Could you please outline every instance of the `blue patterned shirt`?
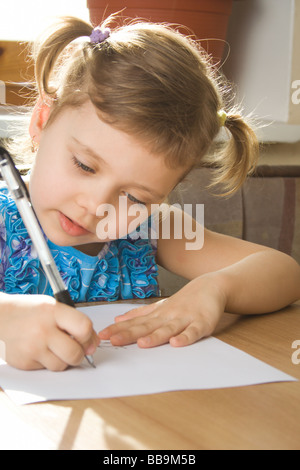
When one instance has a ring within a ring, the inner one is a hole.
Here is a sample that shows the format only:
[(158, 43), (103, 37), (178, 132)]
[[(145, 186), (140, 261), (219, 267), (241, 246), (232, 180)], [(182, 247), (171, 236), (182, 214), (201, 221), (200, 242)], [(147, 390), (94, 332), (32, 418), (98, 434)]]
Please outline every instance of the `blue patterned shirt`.
[[(151, 238), (152, 228), (149, 223), (150, 217), (147, 222), (143, 224), (143, 236), (137, 239), (132, 239), (130, 235), (122, 239), (106, 243), (97, 256), (89, 256), (72, 247), (64, 247), (58, 246), (46, 239), (60, 273), (67, 287), (74, 302), (111, 301), (121, 299), (144, 298), (160, 295), (157, 280), (158, 271), (155, 259), (156, 251), (156, 240)], [(32, 242), (14, 201), (10, 195), (7, 188), (3, 186), (0, 191), (0, 291), (12, 294), (40, 294), (53, 295), (52, 289), (45, 275)], [(147, 239), (145, 235), (145, 228), (148, 233)]]

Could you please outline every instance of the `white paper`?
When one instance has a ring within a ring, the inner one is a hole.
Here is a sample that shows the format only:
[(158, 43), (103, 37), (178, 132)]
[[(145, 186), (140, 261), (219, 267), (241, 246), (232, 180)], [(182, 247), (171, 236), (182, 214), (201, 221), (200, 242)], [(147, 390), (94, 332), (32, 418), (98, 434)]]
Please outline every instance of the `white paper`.
[[(102, 342), (94, 355), (95, 369), (85, 362), (79, 367), (68, 369), (62, 372), (53, 372), (45, 370), (35, 371), (23, 371), (12, 368), (2, 361), (0, 368), (0, 385), (16, 403), (21, 404), (52, 400), (104, 398), (146, 394), (180, 390), (226, 388), (272, 382), (295, 381), (298, 380), (233, 347), (213, 337), (210, 337), (188, 347), (176, 348), (166, 345), (149, 349), (141, 349), (136, 345), (121, 347), (114, 347), (108, 342)], [(116, 315), (126, 312), (138, 305), (113, 303), (106, 305), (79, 308), (91, 318), (97, 332), (113, 322)]]

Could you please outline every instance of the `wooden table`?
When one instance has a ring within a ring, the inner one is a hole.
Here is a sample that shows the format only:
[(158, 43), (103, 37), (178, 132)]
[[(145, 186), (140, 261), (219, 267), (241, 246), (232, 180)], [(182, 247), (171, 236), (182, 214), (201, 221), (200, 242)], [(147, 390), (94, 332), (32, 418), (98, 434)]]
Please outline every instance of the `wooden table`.
[[(121, 398), (51, 402), (20, 406), (15, 405), (0, 388), (0, 449), (50, 449), (155, 450), (246, 449), (300, 449), (300, 382), (286, 382), (225, 389), (171, 392), (152, 395)], [(300, 379), (300, 365), (293, 364), (292, 355), (295, 351), (292, 347), (293, 342), (300, 339), (300, 302), (293, 305), (274, 314), (247, 317), (225, 314), (217, 330), (216, 337), (299, 379)]]

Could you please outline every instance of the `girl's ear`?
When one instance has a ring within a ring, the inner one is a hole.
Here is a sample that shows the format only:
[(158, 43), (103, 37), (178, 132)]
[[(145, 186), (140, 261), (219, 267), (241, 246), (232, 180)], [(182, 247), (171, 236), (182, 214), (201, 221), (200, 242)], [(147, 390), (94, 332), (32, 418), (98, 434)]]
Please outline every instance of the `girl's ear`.
[(40, 97), (33, 110), (30, 122), (29, 128), (29, 132), (32, 139), (38, 144), (40, 140), (41, 133), (49, 117), (51, 111), (51, 107)]

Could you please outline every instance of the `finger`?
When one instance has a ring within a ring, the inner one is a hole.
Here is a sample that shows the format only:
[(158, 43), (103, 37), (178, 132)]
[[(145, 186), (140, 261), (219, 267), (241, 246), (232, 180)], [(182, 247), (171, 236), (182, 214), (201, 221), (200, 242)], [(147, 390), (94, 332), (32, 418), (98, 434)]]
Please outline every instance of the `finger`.
[(119, 315), (115, 317), (115, 321), (118, 322), (124, 321), (138, 317), (146, 315), (151, 313), (156, 309), (159, 302), (156, 302), (151, 304), (135, 308), (123, 314)]
[[(79, 365), (82, 361), (84, 357), (84, 350), (82, 346), (77, 340), (73, 338), (63, 331), (58, 330), (48, 339), (48, 347), (51, 352), (61, 361), (66, 365), (75, 366)], [(64, 370), (59, 368), (58, 370)]]
[(94, 345), (96, 347), (97, 336), (93, 329), (93, 325), (91, 320), (82, 312), (74, 308), (61, 304), (59, 309), (55, 310), (56, 315), (55, 320), (58, 327), (62, 330), (66, 332), (71, 336), (86, 349), (90, 346)]
[[(133, 323), (127, 328), (119, 328), (118, 330), (114, 329), (114, 330), (109, 338), (112, 344), (118, 346), (131, 344), (136, 342), (140, 338), (146, 336), (150, 334), (158, 328), (160, 324), (160, 319), (151, 319), (151, 320), (136, 324), (137, 323)], [(125, 325), (123, 322), (121, 326)]]
[(140, 337), (137, 342), (138, 346), (142, 348), (148, 348), (157, 346), (168, 343), (170, 339), (175, 335), (178, 335), (179, 332), (182, 332), (186, 325), (186, 322), (184, 318), (180, 318), (162, 326), (156, 330), (152, 333), (144, 337)]
[(130, 328), (131, 325), (135, 325), (145, 322), (144, 317), (147, 315), (153, 315), (149, 318), (155, 318), (159, 315), (159, 311), (158, 307), (160, 307), (161, 303), (167, 299), (163, 299), (159, 301), (145, 306), (139, 307), (131, 310), (123, 314), (116, 317), (115, 318), (116, 323), (108, 326), (99, 332), (98, 333), (99, 337), (104, 340), (108, 340), (114, 334), (126, 328)]
[(203, 325), (199, 323), (200, 324), (192, 324), (190, 325), (183, 331), (178, 335), (171, 337), (169, 342), (171, 346), (176, 347), (182, 347), (187, 346), (196, 342), (206, 336), (204, 332)]
[(87, 341), (89, 342), (83, 344), (82, 346), (85, 353), (85, 355), (93, 355), (95, 352), (100, 343), (100, 339), (96, 332), (94, 331), (93, 330), (91, 341)]
[(52, 351), (48, 350), (42, 355), (41, 360), (42, 367), (55, 372), (63, 371), (69, 367), (69, 365), (64, 361), (54, 354)]
[(19, 356), (15, 358), (13, 355), (7, 362), (8, 364), (17, 369), (26, 370), (38, 370), (43, 369), (46, 367), (40, 362), (35, 360), (24, 358), (22, 360)]
[(28, 357), (25, 353), (21, 358), (19, 354), (17, 357), (12, 356), (9, 361), (9, 364), (18, 369), (25, 370), (33, 370), (48, 369), (54, 371), (60, 371), (65, 369), (69, 366), (54, 354), (47, 348), (43, 348), (35, 358), (35, 359)]
[(144, 306), (132, 310), (119, 317), (123, 317), (121, 321), (118, 321), (114, 324), (110, 325), (99, 332), (98, 335), (102, 340), (109, 340), (113, 341), (115, 345), (121, 345), (130, 344), (136, 341), (139, 337), (147, 335), (152, 332), (162, 324), (166, 323), (169, 318), (161, 316), (161, 304), (167, 299), (161, 299), (161, 300), (152, 304)]
[(98, 333), (99, 338), (103, 340), (107, 340), (111, 338), (111, 336), (121, 333), (123, 331), (129, 330), (139, 325), (144, 325), (148, 322), (151, 321), (151, 318), (147, 320), (147, 319), (144, 315), (142, 316), (133, 318), (115, 323), (110, 325), (102, 330)]

